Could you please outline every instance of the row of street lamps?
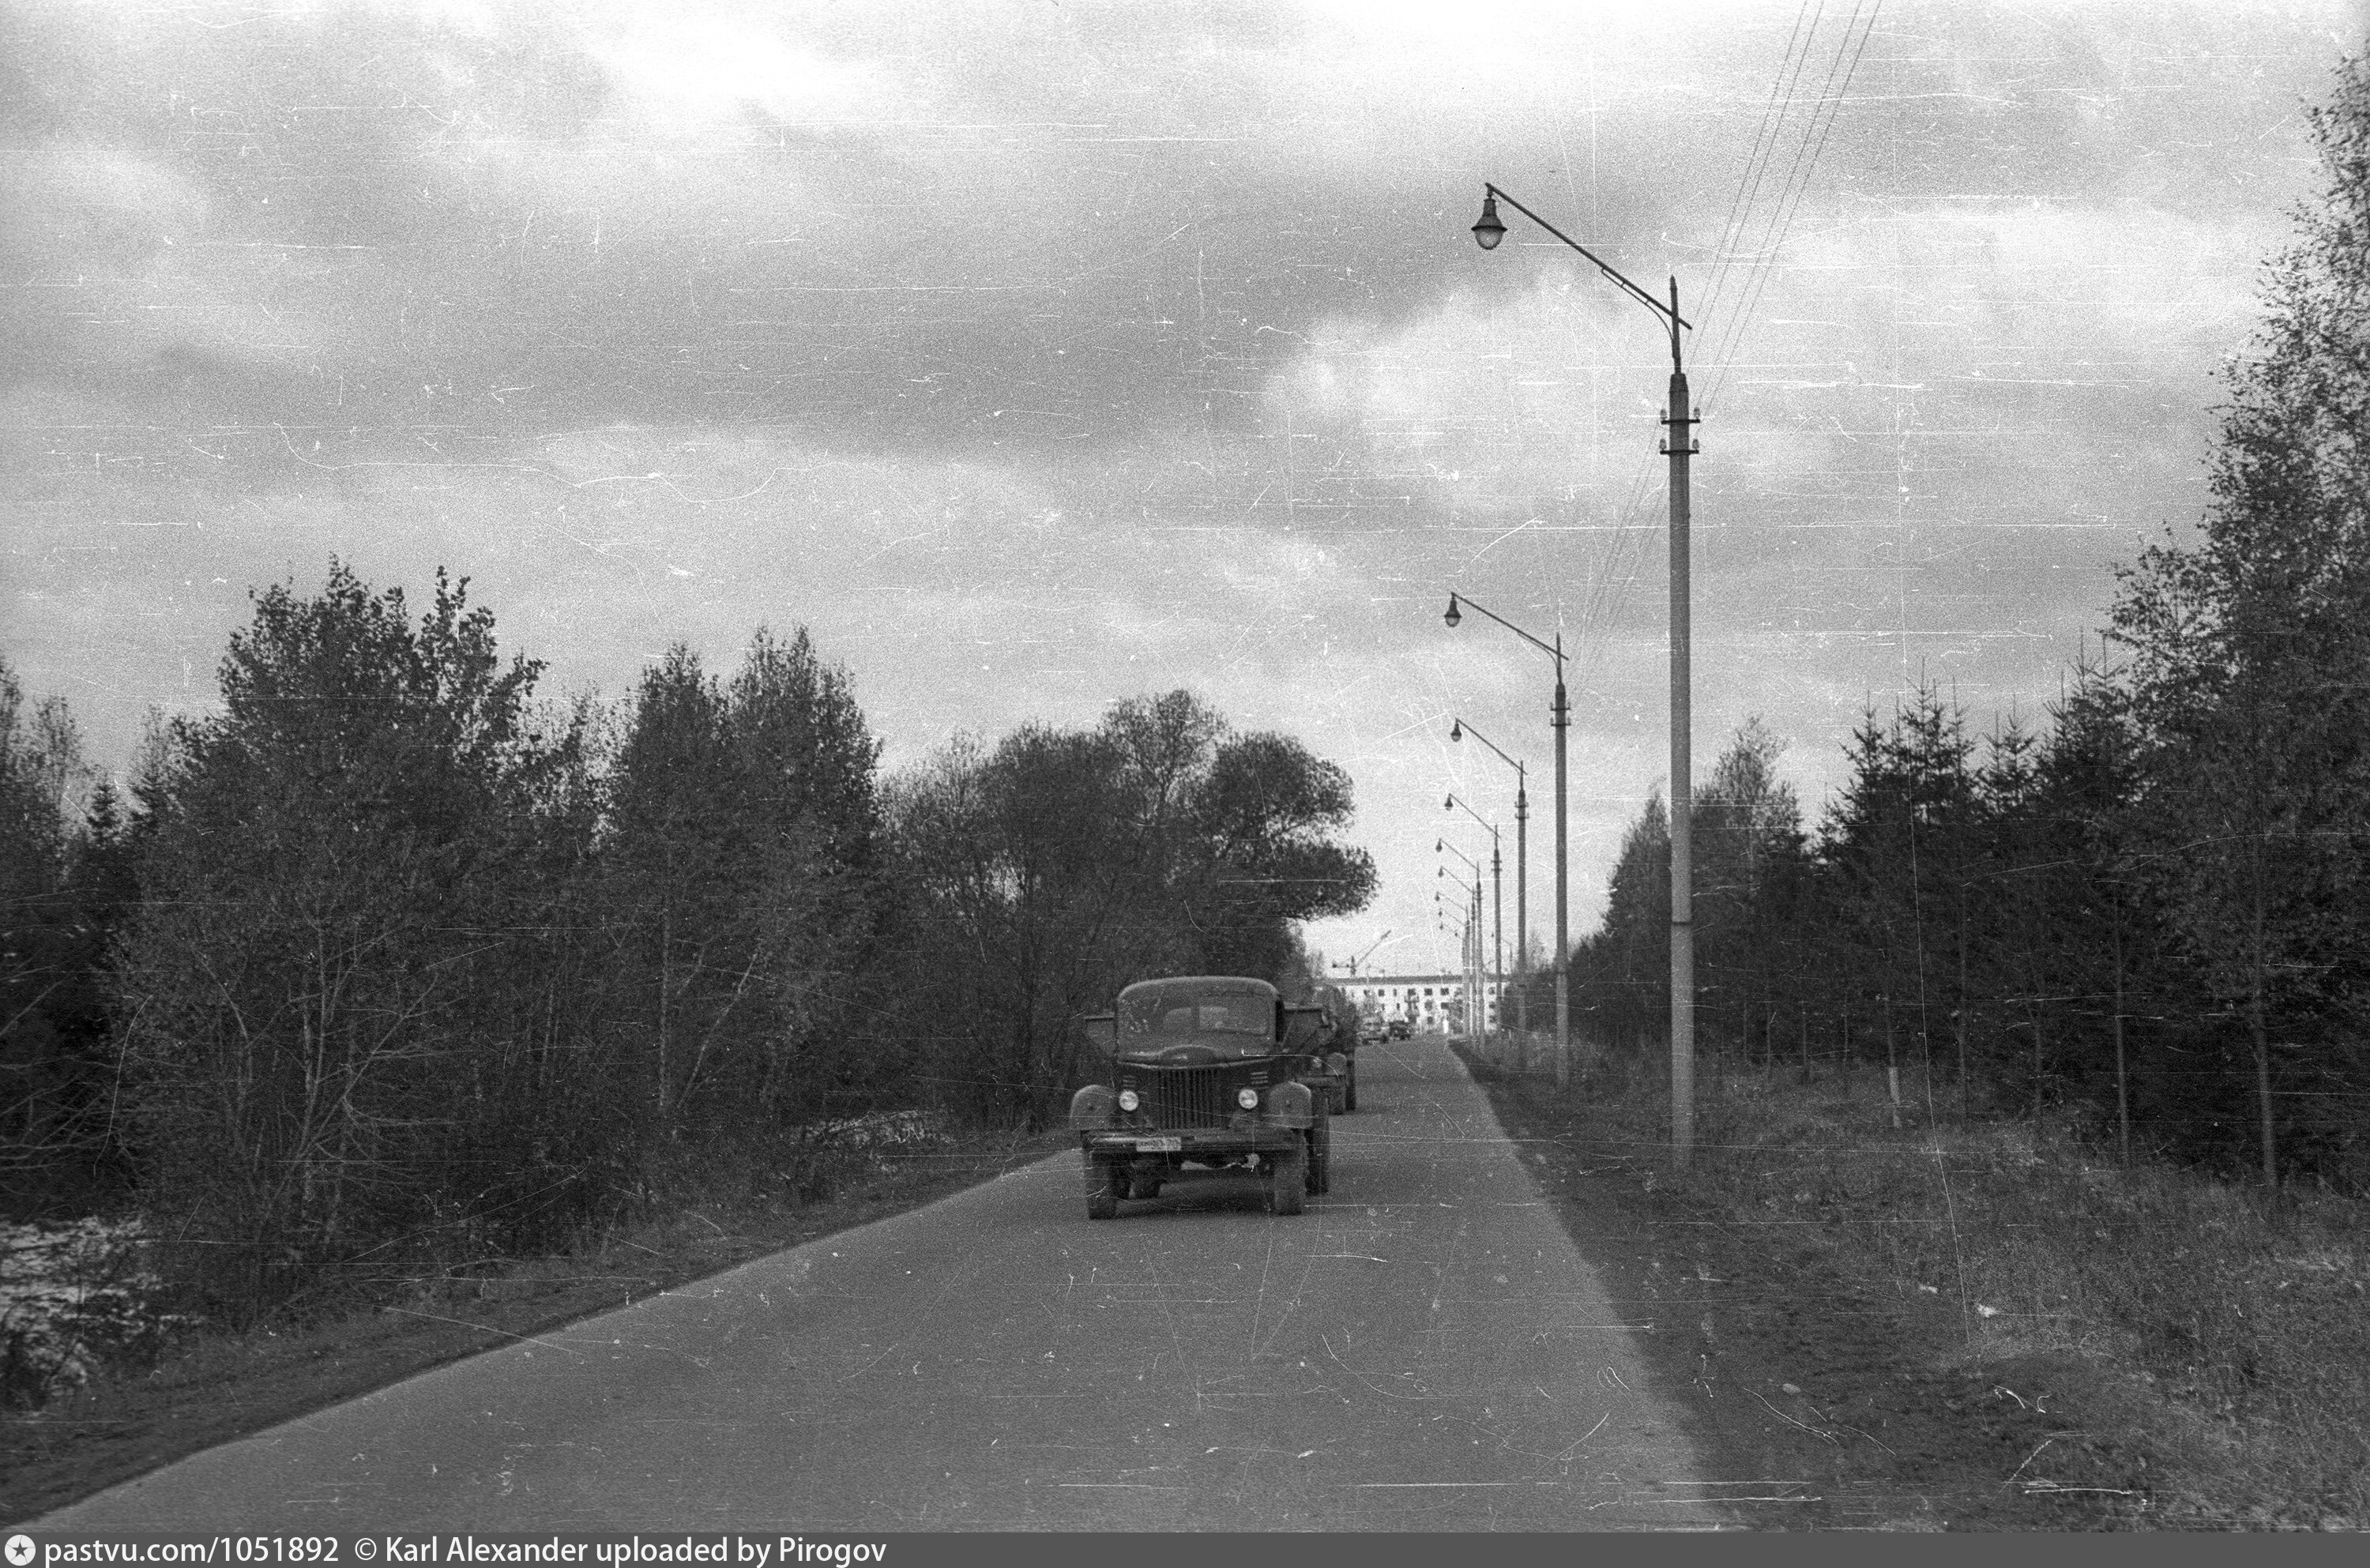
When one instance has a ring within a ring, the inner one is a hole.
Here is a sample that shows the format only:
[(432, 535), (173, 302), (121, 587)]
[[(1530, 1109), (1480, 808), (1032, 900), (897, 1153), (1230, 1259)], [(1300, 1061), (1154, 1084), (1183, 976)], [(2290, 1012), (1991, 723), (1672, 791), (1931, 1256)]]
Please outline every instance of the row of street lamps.
[[(1481, 958), (1480, 870), (1478, 862), (1443, 837), (1436, 840), (1435, 852), (1455, 854), (1475, 874), (1469, 894), (1462, 897), (1460, 965), (1466, 987), (1467, 1032), (1475, 1032), (1487, 1019), (1484, 970)], [(1434, 902), (1441, 906), (1441, 927), (1444, 930), (1446, 900), (1435, 890)], [(1435, 871), (1438, 877), (1445, 879), (1449, 869), (1444, 865)], [(1457, 883), (1461, 894), (1466, 894), (1461, 877)]]
[[(1662, 452), (1669, 457), (1671, 975), (1672, 1136), (1674, 1163), (1684, 1169), (1691, 1157), (1693, 1139), (1694, 991), (1691, 905), (1691, 709), (1689, 555), (1689, 459), (1700, 448), (1690, 432), (1699, 418), (1691, 409), (1682, 357), (1682, 330), (1693, 328), (1680, 314), (1677, 282), (1672, 278), (1667, 305), (1498, 188), (1485, 183), (1485, 207), (1471, 231), (1484, 251), (1495, 249), (1507, 232), (1496, 208), (1500, 199), (1587, 259), (1623, 292), (1655, 313), (1668, 331), (1672, 363)], [(1452, 629), (1461, 623), (1463, 609), (1474, 610), (1547, 654), (1555, 663), (1556, 683), (1550, 715), (1555, 736), (1555, 1069), (1559, 1086), (1568, 1083), (1570, 1052), (1567, 862), (1567, 742), (1569, 709), (1560, 630), (1550, 644), (1463, 595), (1452, 591), (1444, 619)], [(1459, 719), (1452, 722), (1452, 742), (1469, 732), (1517, 770), (1518, 967), (1526, 957), (1524, 824), (1527, 811), (1523, 766)], [(1468, 943), (1478, 926), (1478, 866), (1461, 852), (1477, 872)], [(1527, 1038), (1527, 1019), (1518, 989), (1519, 1028)], [(1497, 864), (1496, 828), (1491, 824), (1493, 871)], [(1462, 804), (1451, 795), (1449, 810)]]

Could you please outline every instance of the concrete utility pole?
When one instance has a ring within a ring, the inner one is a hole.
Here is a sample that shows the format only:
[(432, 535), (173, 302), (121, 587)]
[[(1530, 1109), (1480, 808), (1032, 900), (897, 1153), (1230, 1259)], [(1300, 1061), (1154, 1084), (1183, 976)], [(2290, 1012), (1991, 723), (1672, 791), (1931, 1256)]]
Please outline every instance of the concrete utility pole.
[[(1517, 943), (1514, 967), (1516, 1032), (1527, 1051), (1527, 1017), (1526, 834), (1527, 808), (1525, 764), (1508, 755), (1478, 729), (1459, 718), (1453, 720), (1450, 740), (1460, 742), (1467, 732), (1516, 771), (1518, 787), (1515, 812), (1517, 825)], [(1527, 1060), (1518, 1059), (1518, 1070), (1527, 1071)], [(1501, 906), (1500, 935), (1502, 940), (1502, 910)], [(1501, 962), (1501, 983), (1503, 976), (1502, 956)]]
[(1555, 1079), (1559, 1090), (1569, 1085), (1570, 1049), (1569, 976), (1567, 808), (1567, 741), (1570, 713), (1563, 674), (1563, 658), (1559, 629), (1555, 648), (1558, 676), (1554, 694), (1551, 722), (1555, 732), (1556, 902), (1555, 1001), (1556, 1014)]
[(1494, 968), (1494, 984), (1503, 985), (1502, 885), (1501, 836), (1498, 825), (1451, 792), (1446, 799), (1445, 809), (1452, 811), (1462, 809), (1487, 829), (1490, 836), (1491, 850), (1490, 870), (1492, 894), (1495, 904), (1495, 925), (1489, 963), (1485, 968), (1485, 979)]
[(1483, 250), (1494, 250), (1507, 231), (1495, 207), (1500, 198), (1593, 265), (1608, 280), (1657, 315), (1668, 330), (1673, 366), (1662, 449), (1670, 457), (1671, 843), (1672, 847), (1671, 987), (1672, 1135), (1674, 1165), (1685, 1169), (1692, 1154), (1694, 1039), (1691, 893), (1691, 790), (1689, 622), (1689, 459), (1699, 449), (1690, 432), (1699, 418), (1690, 410), (1682, 358), (1682, 331), (1692, 328), (1680, 314), (1677, 282), (1672, 277), (1667, 306), (1499, 188), (1485, 182), (1485, 208), (1471, 231)]
[[(1476, 1014), (1472, 1009), (1478, 973), (1482, 964), (1482, 944), (1486, 930), (1481, 922), (1480, 869), (1478, 861), (1456, 847), (1447, 845), (1444, 837), (1436, 840), (1435, 852), (1454, 854), (1472, 870), (1474, 877), (1468, 895), (1464, 898), (1467, 924), (1461, 960), (1467, 989), (1468, 1031), (1475, 1029), (1474, 1019), (1487, 1015)], [(1449, 801), (1451, 810), (1459, 804), (1452, 794)], [(1437, 875), (1445, 877), (1448, 870), (1442, 866)], [(1461, 894), (1467, 892), (1462, 878), (1458, 880)]]
[[(1567, 821), (1567, 733), (1569, 726), (1569, 706), (1564, 677), (1565, 656), (1559, 629), (1552, 646), (1454, 591), (1444, 620), (1452, 629), (1461, 623), (1463, 607), (1471, 607), (1552, 657), (1557, 676), (1550, 720), (1555, 732), (1556, 789), (1556, 920), (1557, 940), (1554, 961), (1557, 1029), (1556, 1039), (1556, 1075), (1559, 1088), (1568, 1083), (1570, 1051)], [(1485, 222), (1495, 223), (1494, 211), (1485, 211)], [(1485, 249), (1496, 243), (1491, 239), (1483, 240)]]
[(1474, 885), (1472, 901), (1474, 963), (1476, 985), (1477, 1024), (1479, 1037), (1486, 1040), (1489, 1021), (1485, 935), (1480, 882), (1477, 876)]
[(1493, 826), (1491, 868), (1492, 928), (1491, 967), (1489, 977), (1493, 1000), (1498, 999), (1504, 985), (1503, 942), (1503, 910), (1501, 864), (1498, 836)]
[(1517, 988), (1515, 997), (1516, 1030), (1525, 1042), (1524, 1049), (1527, 1050), (1527, 998), (1526, 865), (1526, 833), (1527, 801), (1519, 779), (1516, 810), (1517, 830), (1517, 948), (1514, 969)]
[(1672, 1134), (1674, 1165), (1686, 1168), (1693, 1151), (1694, 1002), (1691, 880), (1691, 767), (1690, 459), (1696, 451), (1686, 378), (1682, 365), (1678, 286), (1674, 276), (1670, 281), (1669, 330), (1672, 358), (1668, 410), (1662, 421), (1670, 430), (1662, 445), (1669, 456), (1669, 550), (1671, 845), (1671, 1009)]

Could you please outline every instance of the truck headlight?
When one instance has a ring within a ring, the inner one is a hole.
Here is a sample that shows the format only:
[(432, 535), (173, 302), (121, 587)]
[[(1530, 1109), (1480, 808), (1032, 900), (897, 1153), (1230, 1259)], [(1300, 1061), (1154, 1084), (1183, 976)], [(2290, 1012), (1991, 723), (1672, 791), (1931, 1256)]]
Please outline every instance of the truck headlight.
[(1256, 1088), (1247, 1086), (1237, 1090), (1237, 1105), (1246, 1110), (1256, 1110), (1260, 1103), (1260, 1094)]
[(1139, 1108), (1141, 1101), (1139, 1094), (1133, 1088), (1120, 1090), (1118, 1097), (1118, 1105), (1122, 1111), (1133, 1112)]

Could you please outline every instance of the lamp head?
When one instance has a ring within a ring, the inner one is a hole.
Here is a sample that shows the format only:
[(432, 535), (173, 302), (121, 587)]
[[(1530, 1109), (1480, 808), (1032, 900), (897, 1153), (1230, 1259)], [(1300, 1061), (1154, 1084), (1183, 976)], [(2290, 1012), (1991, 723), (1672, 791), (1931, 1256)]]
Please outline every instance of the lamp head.
[(1452, 731), (1449, 738), (1454, 742), (1461, 742), (1463, 732), (1460, 720), (1453, 721)]
[(1485, 193), (1485, 202), (1479, 220), (1473, 225), (1471, 231), (1484, 251), (1494, 249), (1502, 238), (1506, 231), (1497, 213), (1494, 192)]
[(1444, 621), (1449, 628), (1454, 628), (1460, 623), (1462, 617), (1456, 594), (1452, 593), (1448, 607), (1445, 613)]

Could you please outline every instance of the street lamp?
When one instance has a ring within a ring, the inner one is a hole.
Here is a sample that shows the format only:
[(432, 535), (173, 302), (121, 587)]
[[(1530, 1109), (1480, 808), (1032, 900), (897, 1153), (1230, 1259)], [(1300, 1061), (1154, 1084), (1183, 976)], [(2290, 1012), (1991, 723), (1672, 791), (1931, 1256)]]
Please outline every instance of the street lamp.
[(1484, 982), (1503, 987), (1502, 916), (1502, 885), (1500, 833), (1495, 823), (1485, 818), (1452, 792), (1446, 798), (1444, 810), (1464, 810), (1490, 831), (1492, 848), (1490, 866), (1492, 894), (1495, 910), (1495, 934), (1493, 941), (1493, 961), (1494, 979)]
[(1500, 198), (1594, 265), (1603, 276), (1655, 314), (1668, 332), (1672, 363), (1662, 450), (1669, 457), (1670, 576), (1671, 983), (1672, 1136), (1674, 1164), (1683, 1170), (1690, 1160), (1693, 1140), (1693, 955), (1691, 905), (1691, 822), (1689, 560), (1689, 459), (1699, 448), (1690, 432), (1698, 417), (1690, 409), (1682, 357), (1682, 330), (1693, 329), (1679, 314), (1678, 284), (1672, 276), (1667, 306), (1493, 184), (1485, 183), (1485, 207), (1472, 232), (1484, 251), (1495, 249), (1506, 231), (1496, 212)]
[[(1478, 862), (1456, 847), (1448, 845), (1444, 837), (1436, 841), (1436, 851), (1455, 854), (1472, 870), (1474, 876), (1467, 905), (1468, 917), (1467, 944), (1465, 951), (1467, 993), (1469, 1000), (1479, 997), (1485, 983), (1479, 973), (1483, 965), (1481, 947), (1485, 928), (1482, 922), (1480, 868)], [(1437, 873), (1444, 877), (1447, 869), (1442, 866)], [(1486, 1020), (1486, 1012), (1478, 1015)]]
[(1524, 764), (1504, 753), (1477, 729), (1460, 719), (1453, 719), (1450, 739), (1457, 743), (1467, 732), (1517, 772), (1518, 786), (1515, 811), (1517, 824), (1517, 947), (1515, 971), (1516, 1031), (1522, 1043), (1518, 1049), (1518, 1067), (1526, 1073), (1528, 1065), (1521, 1057), (1528, 1048), (1526, 994), (1527, 964), (1526, 890), (1526, 771)]
[[(1466, 1021), (1468, 1033), (1471, 1026), (1470, 1002), (1474, 985), (1474, 953), (1477, 941), (1478, 898), (1463, 896), (1465, 891), (1460, 884), (1460, 904), (1464, 906), (1460, 914), (1460, 961), (1461, 979), (1468, 1005)], [(1436, 916), (1443, 916), (1447, 905), (1443, 894), (1435, 891)], [(1444, 877), (1447, 870), (1443, 866), (1436, 874)], [(1445, 924), (1443, 918), (1439, 925), (1444, 934)]]
[(1524, 640), (1555, 660), (1556, 683), (1550, 720), (1555, 734), (1555, 818), (1556, 943), (1554, 962), (1556, 1009), (1556, 1078), (1560, 1089), (1569, 1078), (1570, 1036), (1567, 843), (1567, 741), (1569, 709), (1564, 675), (1565, 658), (1559, 629), (1552, 646), (1469, 599), (1452, 592), (1444, 620), (1452, 629), (1462, 622), (1461, 607), (1470, 607)]

